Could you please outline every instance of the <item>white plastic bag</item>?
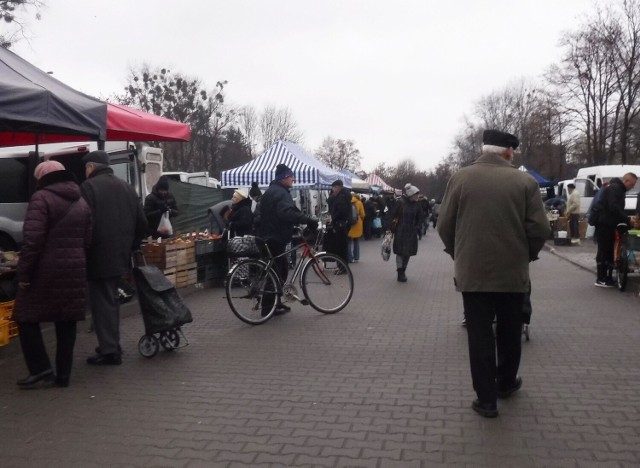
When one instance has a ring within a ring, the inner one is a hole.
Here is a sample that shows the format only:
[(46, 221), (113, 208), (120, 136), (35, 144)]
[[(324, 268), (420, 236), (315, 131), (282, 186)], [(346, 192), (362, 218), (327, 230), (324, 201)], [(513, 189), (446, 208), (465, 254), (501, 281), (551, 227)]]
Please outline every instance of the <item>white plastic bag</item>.
[(384, 236), (382, 241), (381, 250), (381, 254), (384, 261), (388, 261), (390, 257), (392, 249), (393, 238), (393, 234), (391, 232), (387, 232)]
[(164, 236), (169, 236), (173, 235), (173, 229), (170, 220), (170, 213), (168, 210), (163, 213), (159, 224), (157, 230), (158, 233)]
[(592, 239), (594, 237), (595, 231), (595, 226), (591, 225), (590, 224), (587, 228), (585, 237), (588, 239)]

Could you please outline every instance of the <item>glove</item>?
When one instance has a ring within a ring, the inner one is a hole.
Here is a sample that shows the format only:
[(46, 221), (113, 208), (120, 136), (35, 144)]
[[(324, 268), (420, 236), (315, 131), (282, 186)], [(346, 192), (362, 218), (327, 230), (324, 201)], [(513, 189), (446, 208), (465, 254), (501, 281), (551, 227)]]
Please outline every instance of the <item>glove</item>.
[(306, 224), (308, 228), (312, 231), (316, 231), (318, 228), (318, 221), (317, 221), (313, 219), (309, 218), (306, 220)]

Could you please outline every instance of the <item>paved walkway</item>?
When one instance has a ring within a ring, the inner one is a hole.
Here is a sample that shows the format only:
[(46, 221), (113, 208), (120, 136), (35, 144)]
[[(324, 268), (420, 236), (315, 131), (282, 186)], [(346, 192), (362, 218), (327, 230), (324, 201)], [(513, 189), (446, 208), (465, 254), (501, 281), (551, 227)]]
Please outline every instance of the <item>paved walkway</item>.
[(408, 266), (408, 284), (396, 283), (394, 263), (381, 261), (378, 241), (363, 242), (361, 262), (352, 266), (358, 286), (349, 308), (335, 315), (323, 315), (296, 304), (291, 313), (254, 328), (242, 323), (229, 312), (222, 289), (203, 290), (186, 297), (196, 321), (185, 328), (190, 346), (146, 360), (137, 354), (137, 342), (144, 330), (139, 315), (125, 318), (122, 324), (125, 361), (120, 367), (94, 368), (83, 363), (95, 345), (94, 335), (80, 333), (71, 388), (19, 391), (14, 381), (26, 373), (20, 354), (0, 359), (0, 464), (5, 467), (175, 466), (179, 467), (276, 466), (384, 467), (479, 466), (638, 466), (640, 462), (640, 304), (634, 295), (592, 287), (594, 275), (546, 251), (532, 266), (534, 311), (530, 342), (525, 342), (522, 363), (523, 389), (511, 399), (500, 403), (500, 417), (491, 421), (477, 416), (469, 407), (474, 396), (471, 385), (460, 295), (452, 289), (452, 264), (432, 230)]

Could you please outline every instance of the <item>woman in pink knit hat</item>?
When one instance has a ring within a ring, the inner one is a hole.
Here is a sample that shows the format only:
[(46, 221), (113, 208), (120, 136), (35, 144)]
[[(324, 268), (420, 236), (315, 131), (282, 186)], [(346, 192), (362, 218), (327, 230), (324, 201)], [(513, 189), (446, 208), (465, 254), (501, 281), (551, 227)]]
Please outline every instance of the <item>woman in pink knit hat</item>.
[[(85, 256), (91, 237), (91, 213), (88, 205), (81, 196), (79, 187), (72, 173), (65, 170), (63, 165), (55, 161), (46, 161), (36, 167), (34, 175), (37, 180), (37, 189), (29, 202), (23, 227), (23, 243), (17, 268), (18, 289), (12, 319), (18, 323), (20, 341), (29, 375), (16, 383), (19, 387), (27, 389), (47, 384), (65, 387), (69, 385), (76, 334), (76, 322), (84, 319), (87, 284), (85, 267), (86, 261)], [(40, 327), (40, 322), (55, 322), (57, 345), (54, 370), (44, 345)]]

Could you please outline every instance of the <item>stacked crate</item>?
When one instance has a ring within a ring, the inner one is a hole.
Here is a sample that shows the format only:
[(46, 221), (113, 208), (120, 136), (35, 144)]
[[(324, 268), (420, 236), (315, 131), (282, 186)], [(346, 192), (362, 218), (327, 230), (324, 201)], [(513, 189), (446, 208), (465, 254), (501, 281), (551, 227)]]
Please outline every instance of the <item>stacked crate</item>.
[(176, 277), (176, 287), (180, 288), (196, 284), (197, 280), (196, 246), (194, 242), (187, 242), (176, 244), (177, 254)]
[(0, 302), (0, 346), (8, 345), (10, 339), (18, 335), (18, 330), (16, 322), (12, 321), (11, 318), (14, 306), (14, 301)]
[(223, 278), (227, 271), (227, 264), (224, 252), (224, 239), (204, 239), (196, 241), (196, 253), (197, 275), (198, 282), (203, 282), (215, 280)]

